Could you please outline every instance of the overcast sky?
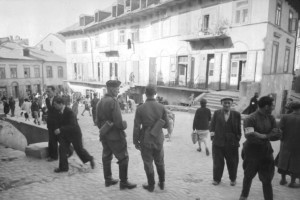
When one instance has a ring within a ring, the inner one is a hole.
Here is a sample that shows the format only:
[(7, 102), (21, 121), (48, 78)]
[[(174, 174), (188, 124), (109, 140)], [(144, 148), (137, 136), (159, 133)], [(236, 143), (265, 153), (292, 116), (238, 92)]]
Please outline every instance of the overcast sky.
[(23, 38), (29, 38), (29, 45), (34, 45), (50, 33), (55, 33), (79, 21), (79, 14), (88, 14), (93, 15), (94, 11), (98, 9), (105, 9), (116, 0), (0, 0), (0, 37), (14, 36), (17, 35)]

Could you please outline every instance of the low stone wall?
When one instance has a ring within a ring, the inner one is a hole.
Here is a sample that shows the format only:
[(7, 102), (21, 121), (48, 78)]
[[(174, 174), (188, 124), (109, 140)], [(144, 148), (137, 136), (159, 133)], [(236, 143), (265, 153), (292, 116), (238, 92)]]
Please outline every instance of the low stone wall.
[(46, 142), (48, 142), (48, 130), (45, 128), (38, 126), (36, 126), (32, 124), (28, 124), (26, 123), (13, 120), (14, 119), (5, 118), (5, 121), (9, 122), (11, 124), (22, 133), (25, 137), (28, 145), (35, 143)]

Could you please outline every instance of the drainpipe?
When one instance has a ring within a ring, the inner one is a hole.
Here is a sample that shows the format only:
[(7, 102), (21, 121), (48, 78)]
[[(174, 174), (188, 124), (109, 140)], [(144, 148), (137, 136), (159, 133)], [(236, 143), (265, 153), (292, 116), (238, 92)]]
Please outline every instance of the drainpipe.
[(44, 65), (45, 61), (43, 59), (42, 61), (42, 92), (44, 92)]
[(223, 57), (223, 53), (221, 53), (220, 62), (220, 74), (219, 78), (220, 76), (219, 86), (219, 90), (221, 90), (222, 82), (221, 83), (222, 79), (222, 65)]

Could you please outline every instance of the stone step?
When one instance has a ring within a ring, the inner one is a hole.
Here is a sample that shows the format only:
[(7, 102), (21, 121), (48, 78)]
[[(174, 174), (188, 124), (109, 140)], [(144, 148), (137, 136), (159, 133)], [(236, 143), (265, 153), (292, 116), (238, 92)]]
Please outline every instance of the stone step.
[(26, 156), (31, 157), (37, 158), (39, 159), (43, 159), (47, 157), (48, 157), (48, 142), (41, 142), (39, 143), (34, 143), (29, 145), (25, 148), (25, 152)]

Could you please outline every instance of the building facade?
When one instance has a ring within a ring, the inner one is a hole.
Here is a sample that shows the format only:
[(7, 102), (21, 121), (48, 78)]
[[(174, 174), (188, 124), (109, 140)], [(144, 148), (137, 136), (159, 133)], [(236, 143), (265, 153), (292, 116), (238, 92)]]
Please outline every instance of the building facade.
[(64, 88), (64, 83), (63, 81), (67, 79), (66, 66), (65, 59), (61, 57), (50, 52), (38, 50), (38, 49), (28, 47), (12, 42), (6, 42), (0, 45), (0, 99), (3, 95), (12, 96), (15, 98), (22, 97), (27, 97), (31, 93), (37, 93), (42, 94), (44, 90), (47, 85), (52, 85), (57, 87), (58, 89), (63, 90)]
[[(123, 1), (119, 0), (108, 10), (96, 10), (93, 16), (81, 15), (78, 23), (60, 32), (66, 39), (67, 66), (69, 82), (82, 82), (80, 83), (96, 82), (103, 85), (108, 79), (118, 79), (124, 83), (135, 86), (133, 92), (141, 93), (145, 84), (156, 84), (166, 91), (170, 91), (174, 88), (189, 91), (230, 90), (239, 91), (241, 96), (251, 96), (257, 91), (262, 95), (270, 94), (276, 98), (276, 114), (280, 113), (283, 100), (287, 96), (292, 84), (295, 44), (296, 37), (295, 26), (298, 19), (298, 13), (294, 4), (286, 0), (186, 0), (129, 0)], [(176, 103), (174, 96), (169, 101), (169, 103)]]
[(39, 48), (37, 49), (48, 51), (58, 55), (64, 58), (66, 58), (66, 52), (65, 37), (60, 34), (56, 34), (50, 33), (43, 39), (35, 45), (35, 48)]

